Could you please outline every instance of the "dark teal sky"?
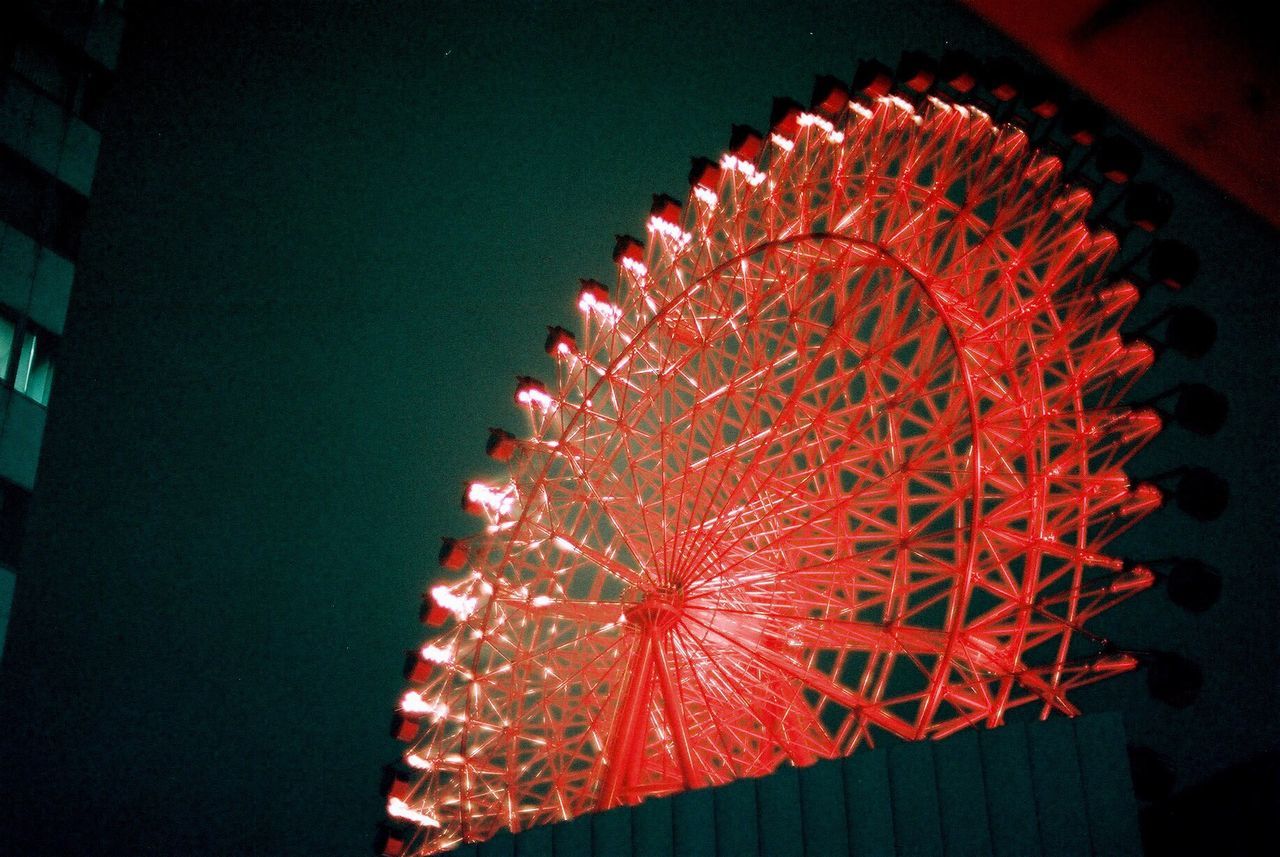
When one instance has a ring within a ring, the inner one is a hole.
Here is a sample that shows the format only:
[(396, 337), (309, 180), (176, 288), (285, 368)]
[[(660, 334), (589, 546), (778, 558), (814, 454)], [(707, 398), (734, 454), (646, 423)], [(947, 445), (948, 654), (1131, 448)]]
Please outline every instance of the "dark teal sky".
[[(456, 506), (462, 480), (491, 471), (482, 448), (490, 424), (525, 430), (511, 397), (515, 374), (550, 374), (540, 347), (545, 324), (573, 325), (577, 277), (609, 278), (613, 234), (641, 230), (651, 192), (684, 193), (689, 156), (719, 153), (734, 122), (765, 124), (772, 95), (806, 98), (815, 72), (849, 77), (857, 58), (960, 46), (983, 56), (1012, 50), (986, 27), (950, 3), (703, 3), (681, 11), (660, 3), (350, 3), (330, 2), (141, 4), (127, 34), (51, 405), (37, 492), (0, 680), (1, 852), (20, 854), (365, 854), (380, 815), (379, 768), (397, 749), (384, 733), (399, 689), (402, 652), (418, 643), (417, 598), (433, 571), (437, 538), (471, 526)], [(1138, 460), (1137, 473), (1194, 461), (1230, 477), (1235, 501), (1221, 522), (1205, 526), (1164, 510), (1122, 545), (1136, 557), (1197, 553), (1223, 568), (1227, 592), (1214, 611), (1193, 618), (1153, 591), (1103, 622), (1125, 644), (1178, 649), (1203, 662), (1207, 684), (1201, 704), (1179, 712), (1149, 701), (1140, 675), (1082, 693), (1087, 707), (1123, 709), (1131, 735), (1168, 753), (1188, 784), (1276, 743), (1277, 493), (1277, 236), (1215, 190), (1157, 158), (1146, 174), (1169, 184), (1181, 206), (1168, 230), (1201, 249), (1204, 273), (1188, 299), (1219, 318), (1221, 345), (1202, 363), (1167, 357), (1143, 385), (1154, 392), (1180, 379), (1205, 380), (1230, 394), (1233, 419), (1214, 441), (1171, 428)]]

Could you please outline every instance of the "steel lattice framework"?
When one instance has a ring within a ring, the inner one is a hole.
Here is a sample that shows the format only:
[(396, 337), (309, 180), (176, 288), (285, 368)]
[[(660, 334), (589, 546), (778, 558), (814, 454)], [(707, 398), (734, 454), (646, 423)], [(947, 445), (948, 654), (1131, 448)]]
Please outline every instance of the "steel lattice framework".
[(1152, 574), (1105, 555), (1106, 542), (1161, 501), (1155, 487), (1131, 484), (1121, 465), (1161, 428), (1158, 415), (1119, 402), (1154, 357), (1148, 345), (1123, 341), (1116, 329), (1139, 297), (1135, 287), (1105, 277), (1118, 242), (1085, 226), (1091, 195), (1063, 185), (1059, 160), (1034, 153), (1022, 131), (997, 125), (983, 112), (928, 97), (918, 107), (892, 96), (784, 115), (767, 138), (739, 132), (728, 155), (695, 171), (688, 205), (657, 197), (646, 244), (620, 239), (616, 288), (584, 280), (580, 337), (553, 327), (554, 383), (521, 379), (516, 398), (532, 417), (530, 438), (494, 431), (489, 453), (510, 464), (508, 481), (470, 486), (463, 503), (486, 519), (483, 533), (444, 544), (440, 562), (455, 573), (430, 591), (424, 618), (443, 627), (411, 661), (401, 731), (412, 776), (390, 784), (390, 813), (417, 824), (406, 848), (420, 854), (641, 799), (847, 754), (884, 736), (913, 740), (942, 737), (973, 724), (998, 725), (1014, 705), (1075, 714), (1068, 691), (1135, 665), (1084, 627), (1090, 618), (1151, 583)]

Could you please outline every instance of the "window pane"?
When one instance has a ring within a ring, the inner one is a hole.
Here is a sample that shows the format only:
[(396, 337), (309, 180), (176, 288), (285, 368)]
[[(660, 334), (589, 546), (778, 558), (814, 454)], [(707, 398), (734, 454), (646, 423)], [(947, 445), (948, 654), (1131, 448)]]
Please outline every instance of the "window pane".
[(28, 329), (21, 346), (13, 382), (15, 390), (24, 394), (41, 404), (47, 404), (52, 383), (54, 369), (52, 355), (53, 337), (49, 334)]
[(37, 349), (35, 362), (32, 368), (26, 392), (29, 397), (43, 405), (47, 405), (53, 380), (54, 364), (48, 352)]
[(10, 377), (9, 373), (13, 340), (15, 329), (13, 323), (6, 317), (0, 314), (0, 383), (7, 382)]

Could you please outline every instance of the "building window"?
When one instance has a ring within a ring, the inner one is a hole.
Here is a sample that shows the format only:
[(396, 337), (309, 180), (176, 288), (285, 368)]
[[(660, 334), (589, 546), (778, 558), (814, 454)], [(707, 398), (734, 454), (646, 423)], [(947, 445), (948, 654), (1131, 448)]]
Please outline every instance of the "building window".
[(54, 369), (54, 355), (58, 337), (26, 319), (14, 319), (6, 313), (0, 312), (0, 382), (42, 405), (47, 405), (52, 384)]
[(33, 325), (27, 325), (18, 350), (18, 357), (13, 378), (14, 389), (43, 405), (47, 405), (53, 376), (53, 336), (43, 331), (38, 331)]
[(0, 379), (8, 380), (11, 353), (14, 345), (16, 330), (16, 326), (13, 320), (0, 311)]

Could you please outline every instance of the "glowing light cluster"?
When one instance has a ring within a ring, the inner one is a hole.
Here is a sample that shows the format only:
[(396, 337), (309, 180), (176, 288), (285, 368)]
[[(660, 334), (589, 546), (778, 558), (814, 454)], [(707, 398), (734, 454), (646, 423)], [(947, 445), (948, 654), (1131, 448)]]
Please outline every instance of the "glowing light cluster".
[(692, 190), (694, 197), (706, 206), (713, 207), (717, 205), (719, 198), (718, 194), (709, 188), (697, 184)]
[(514, 508), (516, 496), (514, 486), (510, 486), (500, 489), (478, 482), (473, 482), (468, 485), (466, 496), (466, 502), (478, 510), (482, 511), (495, 518), (508, 516)]
[(477, 605), (477, 598), (473, 596), (464, 596), (456, 595), (448, 586), (440, 585), (431, 588), (431, 596), (435, 603), (449, 611), (459, 620), (466, 620), (474, 613)]
[(516, 399), (518, 403), (530, 406), (540, 410), (547, 410), (554, 406), (555, 400), (543, 387), (527, 384), (522, 386), (517, 390)]
[(614, 305), (605, 300), (601, 300), (591, 293), (584, 291), (579, 299), (578, 306), (584, 312), (597, 315), (609, 322), (614, 322), (621, 318), (622, 312), (621, 308)]
[(420, 657), (425, 661), (440, 664), (445, 664), (452, 663), (454, 658), (455, 650), (454, 646), (446, 647), (437, 646), (430, 644), (426, 644), (420, 650)]
[(394, 797), (389, 799), (387, 810), (391, 817), (408, 821), (429, 828), (437, 828), (441, 827), (439, 820), (433, 816), (419, 809), (415, 809), (402, 800)]
[(828, 142), (838, 144), (843, 142), (844, 138), (843, 132), (836, 129), (834, 123), (816, 114), (810, 113), (801, 113), (797, 120), (798, 126), (802, 128), (813, 126), (820, 128), (826, 135)]
[(424, 758), (415, 753), (408, 753), (405, 757), (405, 762), (411, 767), (420, 770), (431, 770), (434, 766), (432, 761)]
[(434, 721), (438, 721), (448, 716), (448, 707), (440, 702), (432, 702), (425, 699), (421, 693), (414, 691), (406, 691), (401, 701), (401, 710), (407, 714), (416, 715), (426, 715)]
[(622, 258), (620, 262), (621, 267), (629, 272), (638, 279), (642, 279), (648, 274), (648, 268), (643, 262), (629, 258)]
[(731, 154), (727, 153), (722, 156), (720, 163), (725, 169), (734, 171), (742, 175), (750, 186), (756, 186), (762, 183), (766, 177), (765, 172), (757, 168), (756, 164), (739, 158)]
[(503, 519), (441, 554), (456, 577), (430, 594), (454, 619), (421, 653), (438, 666), (405, 695), (401, 708), (428, 720), (404, 749), (414, 783), (394, 809), (418, 825), (408, 850), (419, 855), (599, 809), (844, 754), (889, 739), (935, 739), (973, 725), (998, 726), (1017, 705), (1074, 715), (1071, 691), (1135, 666), (1088, 626), (1095, 616), (1152, 583), (1152, 572), (1106, 555), (1106, 543), (1162, 501), (1157, 488), (1132, 484), (1122, 467), (1161, 427), (1158, 415), (1121, 404), (1154, 355), (1116, 332), (1139, 296), (1132, 286), (1107, 282), (1116, 240), (1086, 227), (1089, 194), (1064, 187), (1059, 160), (1035, 154), (1022, 132), (942, 101), (883, 98), (850, 102), (835, 119), (803, 113), (754, 162), (729, 154), (697, 175), (693, 205), (666, 205), (648, 247), (622, 242), (616, 292), (587, 280), (578, 301), (585, 315), (573, 360), (557, 359), (553, 385), (521, 381), (516, 400), (534, 408), (533, 437), (506, 450), (510, 488), (476, 490), (475, 501)]
[(647, 227), (650, 232), (662, 235), (669, 239), (674, 243), (677, 250), (683, 249), (692, 239), (692, 235), (684, 230), (677, 224), (657, 216), (653, 216), (648, 219)]
[(773, 143), (785, 152), (792, 152), (795, 146), (794, 141), (778, 133), (774, 133), (769, 137)]

